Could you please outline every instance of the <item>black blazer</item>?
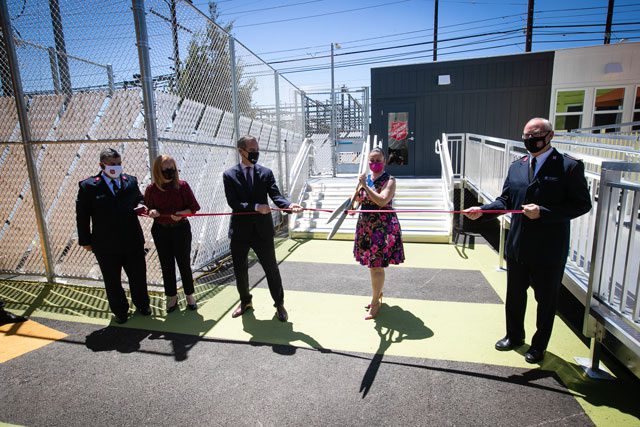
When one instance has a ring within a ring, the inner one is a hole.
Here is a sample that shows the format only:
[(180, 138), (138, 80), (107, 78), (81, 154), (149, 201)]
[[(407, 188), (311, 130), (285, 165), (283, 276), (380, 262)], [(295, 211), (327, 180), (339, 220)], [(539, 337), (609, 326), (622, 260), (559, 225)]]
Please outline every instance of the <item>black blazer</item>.
[[(280, 192), (277, 186), (273, 172), (269, 169), (258, 164), (254, 165), (253, 186), (253, 191), (249, 191), (242, 164), (238, 164), (222, 173), (226, 198), (229, 205), (234, 213), (243, 212), (255, 212), (255, 204), (268, 204), (268, 196), (280, 208), (288, 208), (291, 203)], [(257, 213), (252, 215), (235, 215), (231, 217), (228, 236), (235, 239), (248, 240), (255, 234), (264, 239), (274, 237), (274, 229), (272, 216)]]
[(505, 248), (505, 254), (507, 258), (522, 262), (551, 265), (563, 265), (566, 261), (569, 247), (570, 227), (570, 220), (586, 213), (591, 209), (591, 199), (589, 189), (584, 174), (584, 166), (581, 161), (560, 153), (552, 147), (552, 152), (542, 166), (533, 181), (529, 184), (529, 156), (524, 156), (511, 164), (500, 196), (493, 203), (482, 205), (481, 209), (522, 209), (522, 205), (533, 203), (540, 206), (541, 217), (535, 220), (530, 220), (523, 214), (513, 214)]
[(121, 174), (121, 188), (116, 197), (112, 192), (102, 175), (102, 174), (80, 181), (76, 205), (76, 217), (79, 246), (91, 245), (94, 252), (111, 253), (125, 251), (129, 249), (138, 249), (144, 245), (144, 236), (137, 215), (134, 211), (135, 207), (143, 203), (143, 197), (139, 189), (136, 176)]

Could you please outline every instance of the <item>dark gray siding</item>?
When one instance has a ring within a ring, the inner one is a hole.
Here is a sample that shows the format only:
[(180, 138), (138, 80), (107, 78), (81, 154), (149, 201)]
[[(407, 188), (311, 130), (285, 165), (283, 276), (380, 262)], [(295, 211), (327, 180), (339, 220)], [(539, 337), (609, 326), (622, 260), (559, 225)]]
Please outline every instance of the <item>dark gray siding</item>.
[[(529, 118), (536, 116), (548, 117), (553, 68), (554, 52), (544, 52), (495, 57), (371, 69), (372, 96), (372, 133), (381, 135), (383, 117), (379, 113), (387, 102), (414, 102), (416, 107), (415, 129), (416, 143), (416, 175), (440, 175), (439, 158), (434, 154), (433, 143), (444, 132), (470, 132), (512, 139), (519, 139), (524, 125)], [(447, 86), (438, 86), (438, 75), (451, 75), (451, 84)]]

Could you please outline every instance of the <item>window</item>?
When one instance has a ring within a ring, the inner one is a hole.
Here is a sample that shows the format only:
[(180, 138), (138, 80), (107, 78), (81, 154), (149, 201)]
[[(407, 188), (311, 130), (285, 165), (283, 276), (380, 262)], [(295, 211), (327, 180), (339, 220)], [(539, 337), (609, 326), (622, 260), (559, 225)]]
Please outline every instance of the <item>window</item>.
[[(640, 85), (636, 90), (635, 102), (634, 106), (633, 117), (633, 121), (640, 121)], [(636, 125), (632, 127), (632, 131), (636, 131), (640, 130), (640, 125)]]
[(571, 131), (570, 130), (582, 127), (582, 120), (585, 94), (585, 90), (575, 90), (571, 91), (557, 91), (556, 100), (556, 113), (554, 123), (554, 129)]
[(387, 164), (408, 165), (409, 156), (408, 148), (409, 112), (390, 112), (388, 115), (388, 145)]
[[(609, 88), (605, 89), (596, 89), (595, 104), (593, 119), (593, 126), (602, 126), (618, 124), (622, 123), (622, 116), (624, 96), (624, 88)], [(615, 132), (620, 130), (616, 128), (611, 128), (607, 129), (604, 129), (604, 132)]]

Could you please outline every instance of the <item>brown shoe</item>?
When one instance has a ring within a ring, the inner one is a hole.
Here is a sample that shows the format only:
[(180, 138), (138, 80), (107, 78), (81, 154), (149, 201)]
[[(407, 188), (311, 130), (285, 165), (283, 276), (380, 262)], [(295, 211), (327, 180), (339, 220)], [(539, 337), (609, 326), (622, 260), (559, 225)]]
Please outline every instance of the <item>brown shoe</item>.
[(232, 318), (236, 318), (242, 315), (249, 309), (253, 309), (252, 305), (251, 303), (245, 304), (240, 303), (237, 308), (233, 311), (232, 316)]

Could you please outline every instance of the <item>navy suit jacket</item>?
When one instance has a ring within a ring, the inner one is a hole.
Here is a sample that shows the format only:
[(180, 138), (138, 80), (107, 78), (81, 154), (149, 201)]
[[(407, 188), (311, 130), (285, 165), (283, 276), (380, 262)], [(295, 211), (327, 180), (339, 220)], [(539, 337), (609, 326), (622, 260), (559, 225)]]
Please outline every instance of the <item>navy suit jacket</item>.
[(552, 151), (530, 184), (529, 179), (529, 156), (524, 156), (511, 164), (500, 196), (493, 203), (482, 205), (482, 209), (516, 210), (522, 209), (522, 205), (533, 203), (539, 205), (541, 217), (532, 221), (523, 214), (513, 214), (505, 248), (505, 254), (507, 258), (532, 264), (563, 265), (566, 261), (569, 247), (570, 227), (570, 220), (586, 213), (592, 208), (589, 189), (584, 174), (584, 166), (581, 161), (561, 154), (552, 147)]
[[(229, 205), (234, 213), (247, 212), (255, 212), (255, 204), (268, 204), (268, 197), (280, 208), (288, 208), (291, 203), (281, 194), (272, 171), (268, 168), (258, 164), (254, 164), (253, 188), (250, 192), (242, 164), (238, 164), (222, 173), (226, 198)], [(231, 217), (228, 235), (230, 239), (250, 240), (256, 233), (261, 239), (274, 238), (274, 229), (272, 216), (257, 213), (252, 215), (235, 215)]]
[(144, 236), (137, 215), (134, 210), (138, 205), (143, 203), (143, 197), (139, 189), (136, 176), (121, 174), (121, 187), (117, 195), (114, 195), (102, 175), (102, 173), (96, 176), (87, 178), (79, 183), (79, 189), (76, 204), (76, 217), (79, 246), (91, 245), (94, 252), (111, 253), (137, 249), (144, 246)]

